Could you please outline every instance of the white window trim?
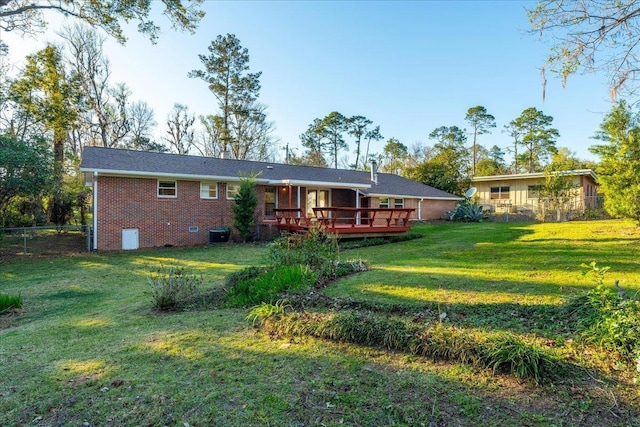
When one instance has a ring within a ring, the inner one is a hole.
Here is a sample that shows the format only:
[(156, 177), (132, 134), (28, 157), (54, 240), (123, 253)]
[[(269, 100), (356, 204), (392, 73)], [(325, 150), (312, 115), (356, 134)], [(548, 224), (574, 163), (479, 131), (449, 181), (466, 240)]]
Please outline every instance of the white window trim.
[[(489, 194), (490, 200), (509, 200), (511, 197), (511, 186), (501, 185), (497, 186), (490, 187)], [(498, 188), (499, 189), (497, 193), (490, 191), (494, 188)], [(490, 197), (494, 194), (497, 194), (498, 196), (499, 197), (495, 198)], [(508, 190), (505, 192), (501, 191), (505, 188)], [(508, 195), (508, 197), (503, 197), (503, 195)]]
[[(386, 208), (390, 208), (390, 198), (384, 197), (379, 199), (379, 208), (383, 208), (382, 209)], [(387, 201), (383, 203), (383, 200), (385, 200)], [(385, 205), (387, 206), (383, 206), (383, 204)]]
[[(177, 180), (162, 180), (158, 179), (157, 182), (157, 197), (160, 198), (177, 198), (178, 192)], [(161, 195), (160, 192), (160, 188), (161, 190), (160, 183), (162, 182), (166, 182), (166, 183), (170, 182), (174, 183), (175, 194), (173, 195)]]
[[(240, 183), (226, 183), (226, 199), (229, 200), (235, 200), (235, 194), (233, 197), (229, 197), (229, 190), (230, 186), (237, 186), (239, 191)], [(237, 195), (237, 192), (236, 193)]]
[[(404, 198), (394, 198), (394, 208), (400, 209), (405, 207), (405, 202)], [(403, 206), (396, 206), (398, 203), (398, 201), (401, 201), (401, 205)]]
[[(200, 184), (200, 198), (202, 199), (215, 200), (219, 198), (219, 189), (218, 184), (217, 182), (207, 181), (201, 181)], [(207, 195), (209, 192), (209, 190), (211, 186), (215, 186), (216, 192), (215, 190), (216, 195), (215, 197), (205, 196), (203, 196), (203, 191), (205, 185), (207, 189)]]

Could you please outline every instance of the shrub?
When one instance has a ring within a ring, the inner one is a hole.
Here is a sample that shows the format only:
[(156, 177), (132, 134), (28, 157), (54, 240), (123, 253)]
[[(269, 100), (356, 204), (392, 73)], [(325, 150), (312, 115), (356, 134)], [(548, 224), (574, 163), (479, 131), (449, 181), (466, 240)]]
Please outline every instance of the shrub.
[(321, 276), (327, 276), (334, 272), (339, 253), (338, 243), (335, 235), (328, 233), (317, 227), (311, 227), (307, 233), (284, 235), (274, 241), (270, 247), (270, 257), (274, 266), (283, 266), (303, 265), (315, 271)]
[(21, 295), (14, 296), (16, 295), (9, 295), (0, 293), (0, 314), (2, 314), (22, 308), (23, 302)]
[(635, 296), (629, 296), (616, 282), (614, 286), (607, 287), (604, 282), (609, 267), (598, 267), (594, 261), (588, 265), (581, 265), (588, 269), (585, 273), (593, 276), (596, 286), (585, 294), (579, 296), (570, 301), (566, 307), (567, 312), (576, 320), (576, 328), (582, 340), (598, 345), (607, 350), (617, 352), (630, 360), (640, 358), (640, 300)]
[(317, 274), (309, 268), (305, 266), (299, 265), (288, 266), (284, 265), (280, 265), (259, 275), (236, 281), (228, 290), (227, 299), (228, 304), (233, 307), (246, 307), (257, 304), (264, 303), (274, 303), (277, 299), (280, 292), (287, 290), (293, 290), (308, 289), (313, 287), (317, 278)]
[(199, 294), (199, 288), (202, 282), (202, 279), (193, 274), (188, 273), (184, 267), (174, 266), (168, 267), (161, 267), (150, 273), (148, 279), (151, 289), (150, 293), (154, 303), (154, 308), (161, 311), (170, 311), (180, 309), (194, 302)]
[(255, 176), (250, 176), (247, 178), (242, 178), (238, 192), (235, 198), (235, 203), (233, 207), (234, 219), (234, 226), (237, 230), (243, 242), (251, 240), (253, 236), (253, 231), (256, 221), (256, 215), (255, 211), (257, 206), (258, 201), (256, 193), (254, 188), (255, 184)]
[(483, 218), (483, 210), (481, 205), (468, 199), (458, 202), (454, 211), (447, 212), (447, 216), (450, 221), (479, 222), (481, 222)]

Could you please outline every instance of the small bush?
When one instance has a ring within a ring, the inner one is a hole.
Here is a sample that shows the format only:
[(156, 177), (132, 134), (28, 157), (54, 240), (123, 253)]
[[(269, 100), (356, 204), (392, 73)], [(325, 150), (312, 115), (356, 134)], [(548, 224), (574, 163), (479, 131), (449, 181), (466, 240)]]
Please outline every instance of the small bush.
[(7, 312), (18, 310), (23, 307), (23, 301), (20, 295), (14, 296), (16, 295), (9, 295), (0, 293), (0, 314), (9, 313)]
[(339, 249), (336, 236), (317, 227), (311, 227), (307, 233), (301, 234), (294, 234), (284, 235), (274, 241), (270, 248), (270, 257), (274, 266), (286, 266), (303, 265), (315, 271), (321, 276), (326, 276), (333, 273), (339, 256)]
[(566, 310), (576, 321), (576, 328), (582, 340), (598, 345), (607, 350), (617, 352), (630, 360), (640, 358), (640, 300), (635, 296), (628, 295), (616, 282), (614, 286), (605, 286), (605, 277), (610, 267), (598, 267), (594, 261), (588, 265), (581, 265), (588, 270), (584, 273), (592, 276), (596, 286), (585, 294), (573, 299), (567, 305)]
[(309, 268), (305, 266), (299, 265), (290, 266), (282, 265), (269, 270), (257, 276), (251, 277), (236, 282), (228, 290), (227, 301), (230, 306), (235, 307), (246, 307), (257, 304), (264, 303), (274, 303), (277, 299), (280, 292), (287, 290), (294, 290), (307, 289), (313, 287), (318, 275)]
[(161, 311), (170, 311), (179, 309), (184, 307), (195, 301), (200, 292), (199, 288), (202, 282), (202, 279), (193, 274), (189, 274), (183, 267), (175, 267), (161, 267), (151, 273), (148, 278), (149, 284), (151, 289), (150, 293), (154, 303), (154, 308)]

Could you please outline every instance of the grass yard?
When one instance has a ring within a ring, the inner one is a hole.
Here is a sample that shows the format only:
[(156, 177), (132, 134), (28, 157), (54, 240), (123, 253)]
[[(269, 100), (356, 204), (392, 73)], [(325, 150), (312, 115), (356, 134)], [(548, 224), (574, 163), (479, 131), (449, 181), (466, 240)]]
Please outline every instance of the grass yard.
[(318, 425), (387, 426), (640, 426), (640, 375), (632, 362), (577, 340), (558, 308), (568, 299), (595, 286), (579, 264), (595, 261), (601, 266), (611, 266), (605, 282), (612, 286), (615, 279), (630, 295), (640, 291), (640, 230), (630, 221), (595, 221), (557, 224), (484, 223), (476, 224), (422, 224), (413, 228), (425, 237), (407, 242), (342, 251), (342, 259), (363, 259), (371, 269), (333, 282), (322, 290), (327, 298), (420, 324), (438, 322), (484, 335), (507, 331), (543, 348), (573, 366), (568, 375), (540, 385), (462, 363), (454, 363), (371, 347), (308, 337), (280, 338), (256, 329), (245, 319), (248, 310), (219, 308), (163, 314), (153, 312), (147, 276), (161, 265), (181, 265), (201, 275), (205, 289), (221, 289), (226, 275), (244, 267), (265, 264), (268, 250), (265, 246), (235, 245), (78, 255), (69, 257), (29, 257), (2, 259), (0, 266), (0, 293), (22, 296), (23, 309), (0, 316), (0, 425), (75, 426), (303, 426)]

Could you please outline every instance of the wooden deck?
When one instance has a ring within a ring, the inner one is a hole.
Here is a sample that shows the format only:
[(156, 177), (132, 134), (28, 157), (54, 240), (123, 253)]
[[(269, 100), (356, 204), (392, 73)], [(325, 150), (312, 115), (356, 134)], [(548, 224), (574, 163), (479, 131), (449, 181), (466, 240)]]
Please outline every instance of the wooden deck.
[(382, 237), (404, 233), (410, 230), (409, 220), (412, 212), (416, 209), (410, 208), (362, 208), (340, 207), (313, 208), (314, 217), (305, 217), (302, 209), (293, 208), (287, 209), (274, 209), (279, 229), (291, 232), (304, 232), (313, 226), (317, 225), (329, 232), (334, 233), (343, 238)]

